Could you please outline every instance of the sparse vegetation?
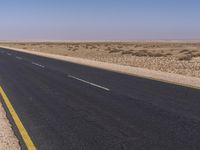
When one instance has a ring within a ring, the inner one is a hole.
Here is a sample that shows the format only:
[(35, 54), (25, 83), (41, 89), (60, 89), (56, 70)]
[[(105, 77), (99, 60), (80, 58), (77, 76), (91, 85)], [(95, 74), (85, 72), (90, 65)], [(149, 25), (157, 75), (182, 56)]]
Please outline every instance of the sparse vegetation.
[(112, 49), (114, 50), (110, 50), (109, 53), (117, 53), (123, 51), (119, 49)]
[(73, 42), (69, 43), (61, 42), (53, 43), (55, 42), (34, 42), (24, 43), (26, 42), (19, 43), (1, 43), (1, 45), (9, 46), (28, 50), (32, 50), (46, 53), (50, 53), (67, 56), (85, 58), (94, 60), (114, 63), (133, 66), (146, 68), (156, 70), (171, 72), (182, 74), (188, 74), (192, 76), (200, 77), (200, 42), (194, 43), (180, 43), (170, 42), (172, 43), (164, 42), (123, 42), (119, 43), (115, 42), (99, 42), (77, 43)]
[(140, 50), (136, 52), (131, 53), (133, 54), (131, 55), (138, 56), (139, 57), (148, 56), (148, 54), (146, 50)]
[(104, 50), (107, 51), (111, 51), (113, 49), (110, 47), (108, 47)]
[(130, 51), (122, 51), (122, 53), (120, 54), (125, 55), (131, 55), (133, 53), (132, 50), (128, 50)]
[(190, 51), (185, 49), (183, 50), (181, 50), (180, 53), (185, 53)]
[(165, 54), (161, 52), (150, 51), (146, 50), (138, 50), (140, 51), (132, 52), (133, 57), (134, 56), (143, 57), (165, 57), (170, 55), (170, 53)]
[(120, 45), (117, 46), (118, 49), (122, 49), (124, 47)]
[(183, 61), (188, 61), (192, 59), (192, 56), (190, 55), (182, 55), (184, 56), (180, 56), (178, 59), (178, 60)]

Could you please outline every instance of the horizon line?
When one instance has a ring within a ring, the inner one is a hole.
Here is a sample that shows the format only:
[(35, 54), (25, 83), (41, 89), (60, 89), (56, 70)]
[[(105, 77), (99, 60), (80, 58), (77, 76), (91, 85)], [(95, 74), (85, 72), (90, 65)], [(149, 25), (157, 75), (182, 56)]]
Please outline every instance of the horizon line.
[(191, 39), (187, 40), (183, 39), (159, 39), (151, 40), (145, 39), (147, 40), (143, 39), (145, 40), (0, 40), (0, 43), (7, 42), (15, 42), (19, 43), (22, 42), (20, 43), (27, 42), (67, 42), (65, 43), (69, 42), (78, 43), (78, 42), (82, 43), (87, 42), (200, 42), (200, 39)]

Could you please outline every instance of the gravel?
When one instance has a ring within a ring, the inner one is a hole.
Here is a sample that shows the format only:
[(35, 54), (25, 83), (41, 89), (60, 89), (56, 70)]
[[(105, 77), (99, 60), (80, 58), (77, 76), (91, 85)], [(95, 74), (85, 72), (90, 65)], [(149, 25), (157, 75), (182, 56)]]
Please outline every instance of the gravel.
[(6, 116), (6, 113), (3, 108), (1, 102), (0, 105), (0, 150), (20, 150), (20, 147), (19, 142), (15, 135), (14, 134), (14, 133), (8, 120)]

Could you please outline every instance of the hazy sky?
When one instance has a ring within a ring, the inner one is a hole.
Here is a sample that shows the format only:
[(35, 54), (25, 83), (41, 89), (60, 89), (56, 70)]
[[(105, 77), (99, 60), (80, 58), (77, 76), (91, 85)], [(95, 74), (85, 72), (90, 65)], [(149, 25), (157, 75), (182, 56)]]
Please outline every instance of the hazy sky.
[(200, 0), (0, 0), (0, 40), (120, 40), (171, 39), (200, 39)]

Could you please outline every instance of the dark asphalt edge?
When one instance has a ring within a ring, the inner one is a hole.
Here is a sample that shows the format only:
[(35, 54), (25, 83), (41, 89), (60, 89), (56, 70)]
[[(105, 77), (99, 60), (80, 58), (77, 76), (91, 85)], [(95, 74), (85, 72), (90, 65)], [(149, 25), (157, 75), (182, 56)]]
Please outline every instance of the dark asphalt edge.
[[(11, 125), (11, 128), (14, 133), (14, 134), (16, 137), (18, 139), (21, 150), (28, 150), (24, 141), (15, 123), (10, 112), (9, 112), (8, 108), (3, 100), (1, 94), (0, 97), (0, 102), (2, 105), (6, 113), (6, 116), (8, 120)], [(5, 88), (3, 89), (6, 91), (7, 91)]]

